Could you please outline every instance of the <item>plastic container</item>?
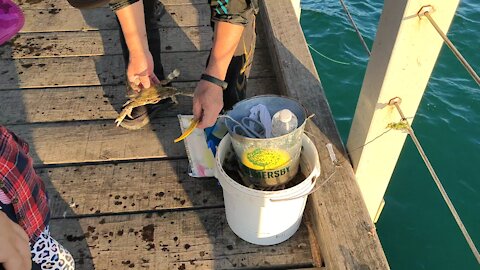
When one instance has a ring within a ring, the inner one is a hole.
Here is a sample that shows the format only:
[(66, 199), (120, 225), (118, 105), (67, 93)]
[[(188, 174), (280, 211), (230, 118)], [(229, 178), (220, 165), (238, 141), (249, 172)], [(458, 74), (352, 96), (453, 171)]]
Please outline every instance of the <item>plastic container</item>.
[(249, 116), (251, 108), (259, 104), (266, 105), (271, 116), (283, 109), (287, 109), (294, 113), (298, 121), (298, 127), (294, 131), (280, 137), (268, 138), (251, 138), (240, 135), (234, 132), (236, 123), (226, 117), (225, 122), (228, 132), (231, 136), (232, 144), (240, 164), (240, 171), (243, 181), (247, 184), (253, 184), (260, 187), (271, 187), (284, 184), (291, 180), (298, 172), (299, 158), (302, 145), (302, 136), (307, 118), (305, 108), (297, 101), (291, 98), (274, 95), (265, 95), (254, 97), (240, 101), (234, 106), (232, 110), (227, 112), (228, 116), (239, 122), (245, 117)]
[(303, 213), (308, 195), (314, 187), (317, 179), (320, 174), (320, 165), (317, 150), (314, 144), (304, 133), (301, 137), (302, 148), (300, 161), (302, 173), (307, 176), (305, 180), (290, 188), (278, 191), (262, 191), (249, 188), (239, 183), (227, 175), (223, 168), (223, 163), (226, 157), (233, 153), (231, 136), (227, 135), (221, 141), (217, 149), (215, 172), (215, 176), (219, 181), (222, 187), (224, 199), (227, 222), (234, 233), (245, 241), (259, 245), (272, 245), (280, 243), (290, 238), (298, 229), (301, 222)]
[(298, 126), (298, 122), (297, 118), (294, 113), (287, 109), (283, 109), (274, 114), (272, 118), (272, 135), (273, 137), (277, 137), (285, 135), (295, 130)]
[(19, 6), (12, 1), (8, 0), (0, 0), (0, 30), (1, 28), (0, 35), (0, 45), (1, 45), (10, 40), (13, 36), (17, 34), (24, 24), (25, 20), (23, 13)]

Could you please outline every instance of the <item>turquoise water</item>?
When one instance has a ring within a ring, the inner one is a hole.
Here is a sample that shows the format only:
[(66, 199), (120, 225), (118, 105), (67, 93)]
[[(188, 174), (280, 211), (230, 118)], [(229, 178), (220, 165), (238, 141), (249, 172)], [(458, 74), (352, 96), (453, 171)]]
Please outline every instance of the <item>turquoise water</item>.
[[(444, 45), (413, 123), (414, 130), (438, 175), (477, 247), (480, 247), (480, 89), (449, 49)], [(392, 269), (480, 269), (475, 259), (410, 138), (407, 139), (385, 196), (386, 205), (377, 224), (378, 233), (390, 265)], [(301, 23), (308, 43), (319, 52), (335, 61), (330, 60), (312, 51), (314, 61), (344, 143), (347, 138), (368, 60), (368, 56), (350, 24), (338, 0), (302, 0), (302, 10)], [(473, 2), (479, 0), (463, 0), (447, 35), (476, 71), (480, 73), (480, 7)], [(384, 1), (345, 0), (370, 49), (373, 42)]]

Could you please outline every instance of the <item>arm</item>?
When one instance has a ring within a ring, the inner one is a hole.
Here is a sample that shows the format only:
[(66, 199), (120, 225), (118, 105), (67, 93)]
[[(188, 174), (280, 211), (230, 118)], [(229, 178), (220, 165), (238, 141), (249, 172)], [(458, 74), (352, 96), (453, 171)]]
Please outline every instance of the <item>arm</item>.
[(127, 72), (127, 78), (134, 90), (139, 91), (143, 88), (147, 88), (150, 87), (150, 81), (158, 83), (158, 79), (154, 74), (154, 65), (152, 56), (149, 50), (146, 31), (144, 12), (143, 1), (138, 1), (134, 3), (116, 10), (116, 14), (119, 20), (128, 48), (130, 57)]
[(31, 256), (28, 237), (24, 230), (17, 224), (13, 222), (0, 210), (0, 264), (7, 270), (31, 270)]
[[(212, 49), (208, 65), (204, 73), (215, 77), (219, 79), (224, 80), (231, 60), (243, 33), (244, 26), (221, 21), (216, 24)], [(218, 116), (223, 107), (223, 92), (220, 86), (217, 85), (210, 82), (201, 80), (198, 84), (195, 90), (193, 104), (193, 113), (195, 119), (201, 119), (197, 127), (198, 128), (205, 128), (211, 126), (215, 123)]]

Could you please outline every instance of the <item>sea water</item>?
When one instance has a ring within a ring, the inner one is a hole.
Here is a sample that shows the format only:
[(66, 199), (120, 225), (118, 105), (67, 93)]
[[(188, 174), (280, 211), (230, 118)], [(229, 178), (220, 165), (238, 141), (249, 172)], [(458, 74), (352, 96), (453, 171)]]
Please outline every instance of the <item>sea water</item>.
[[(413, 123), (413, 128), (431, 162), (477, 247), (480, 247), (480, 89), (449, 49), (444, 44)], [(381, 242), (392, 269), (480, 269), (465, 240), (410, 138), (407, 139), (385, 196), (386, 205), (376, 225)], [(346, 16), (339, 0), (302, 0), (301, 24), (308, 43), (312, 46), (311, 52), (342, 139), (346, 143), (368, 60), (368, 56)], [(480, 74), (480, 7), (478, 0), (462, 0), (449, 31), (448, 36), (474, 69)], [(370, 49), (372, 46), (384, 1), (344, 0)]]

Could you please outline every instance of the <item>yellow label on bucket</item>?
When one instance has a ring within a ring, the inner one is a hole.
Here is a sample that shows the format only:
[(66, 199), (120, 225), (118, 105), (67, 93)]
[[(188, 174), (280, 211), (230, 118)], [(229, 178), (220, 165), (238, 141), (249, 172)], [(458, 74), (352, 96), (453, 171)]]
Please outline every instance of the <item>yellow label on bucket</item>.
[(284, 150), (274, 149), (270, 149), (255, 148), (251, 149), (245, 150), (242, 156), (242, 163), (249, 168), (256, 170), (272, 170), (285, 165), (290, 161), (290, 155)]

